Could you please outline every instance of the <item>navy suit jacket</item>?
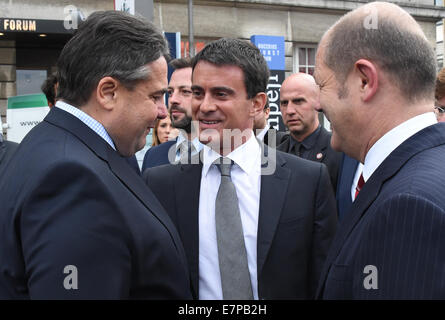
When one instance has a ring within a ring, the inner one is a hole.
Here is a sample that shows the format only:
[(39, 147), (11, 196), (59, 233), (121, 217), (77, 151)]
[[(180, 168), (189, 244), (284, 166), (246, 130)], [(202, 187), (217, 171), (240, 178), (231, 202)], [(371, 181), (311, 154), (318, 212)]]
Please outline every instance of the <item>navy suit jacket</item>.
[(175, 139), (150, 148), (147, 151), (144, 157), (142, 168), (143, 173), (145, 169), (154, 167), (167, 164), (170, 164), (168, 155), (170, 148), (176, 144), (177, 139)]
[(445, 122), (428, 127), (409, 138), (391, 153), (370, 177), (355, 200), (349, 213), (340, 225), (323, 270), (317, 297), (328, 299), (445, 299), (445, 172), (444, 168), (445, 150)]
[[(260, 202), (257, 241), (258, 292), (260, 299), (310, 299), (314, 297), (322, 266), (336, 229), (337, 219), (335, 200), (329, 181), (329, 176), (325, 165), (309, 161), (277, 151), (276, 158), (267, 156), (265, 165), (276, 165), (276, 171), (271, 175), (261, 175)], [(186, 252), (195, 296), (199, 298), (199, 244), (198, 240), (199, 228), (198, 222), (200, 192), (206, 192), (200, 189), (202, 164), (180, 164), (176, 165), (166, 165), (146, 170), (143, 174), (144, 179), (169, 213), (179, 232)], [(268, 149), (266, 145), (265, 149), (266, 155)]]
[[(189, 275), (185, 254), (178, 234), (171, 220), (155, 197), (126, 161), (99, 136), (77, 118), (59, 108), (52, 108), (46, 118), (27, 135), (9, 163), (0, 182), (0, 299), (184, 299), (191, 298)], [(69, 283), (73, 284), (77, 275), (78, 289), (70, 289)]]
[(339, 171), (338, 178), (337, 190), (336, 195), (338, 215), (339, 222), (343, 220), (344, 217), (349, 211), (352, 206), (351, 189), (354, 178), (359, 162), (355, 159), (351, 158), (345, 154), (343, 154), (342, 164)]

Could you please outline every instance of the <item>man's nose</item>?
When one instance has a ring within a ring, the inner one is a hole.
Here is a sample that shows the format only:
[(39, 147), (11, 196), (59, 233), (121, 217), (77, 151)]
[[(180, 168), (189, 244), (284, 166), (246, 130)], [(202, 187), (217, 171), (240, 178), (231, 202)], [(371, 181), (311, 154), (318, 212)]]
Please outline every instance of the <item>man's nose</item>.
[(167, 118), (165, 117), (169, 114), (168, 113), (166, 106), (164, 102), (161, 103), (163, 104), (158, 105), (158, 119), (162, 119)]

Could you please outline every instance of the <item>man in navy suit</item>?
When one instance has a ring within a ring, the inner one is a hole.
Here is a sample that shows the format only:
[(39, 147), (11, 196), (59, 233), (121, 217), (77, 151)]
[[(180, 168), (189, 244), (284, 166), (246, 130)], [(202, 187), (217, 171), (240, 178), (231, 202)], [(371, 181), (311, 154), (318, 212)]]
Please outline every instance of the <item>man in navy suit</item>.
[[(177, 227), (184, 245), (190, 269), (194, 294), (201, 299), (229, 299), (230, 278), (242, 279), (251, 284), (250, 296), (246, 295), (242, 299), (313, 299), (325, 256), (336, 228), (336, 213), (335, 202), (326, 166), (277, 151), (259, 143), (253, 132), (253, 123), (256, 115), (264, 110), (269, 72), (266, 62), (258, 49), (252, 44), (238, 39), (221, 39), (210, 43), (194, 58), (192, 85), (192, 114), (199, 124), (201, 142), (205, 144), (198, 160), (190, 164), (168, 165), (147, 169), (144, 173), (144, 178), (169, 213)], [(217, 233), (221, 226), (215, 217), (219, 211), (217, 201), (222, 178), (216, 162), (224, 157), (233, 161), (229, 174), (238, 199), (224, 203), (224, 207), (235, 203), (233, 210), (241, 221), (237, 224), (230, 224), (229, 231)], [(238, 263), (241, 259), (248, 265), (238, 269), (233, 263), (222, 263), (220, 258), (225, 250), (223, 244), (238, 245), (245, 248), (246, 255), (233, 257)], [(241, 235), (237, 239), (242, 241), (235, 243), (235, 237), (228, 237), (227, 233), (239, 228)], [(223, 274), (227, 267), (234, 268), (227, 279)], [(246, 277), (238, 277), (243, 270)]]
[(58, 62), (59, 89), (57, 102), (45, 119), (26, 136), (10, 162), (0, 182), (0, 227), (0, 299), (187, 299), (192, 297), (189, 287), (189, 276), (185, 254), (178, 234), (171, 220), (155, 197), (125, 160), (145, 145), (145, 137), (157, 118), (165, 118), (166, 110), (163, 100), (167, 85), (167, 68), (168, 46), (160, 31), (148, 21), (117, 11), (106, 11), (91, 14), (63, 49)]
[[(350, 157), (345, 154), (343, 154), (341, 165), (339, 170), (336, 194), (338, 217), (339, 222), (341, 222), (352, 206), (352, 204), (355, 199), (355, 191), (358, 180), (361, 174), (362, 165), (360, 165), (358, 161)], [(354, 194), (351, 192), (354, 191)]]
[(148, 168), (176, 162), (180, 160), (182, 154), (187, 154), (189, 145), (192, 149), (191, 154), (198, 153), (202, 147), (197, 137), (192, 137), (192, 127), (191, 104), (192, 95), (191, 86), (192, 65), (190, 59), (186, 58), (172, 60), (170, 64), (174, 69), (168, 87), (168, 95), (169, 113), (173, 127), (179, 129), (179, 135), (177, 139), (163, 143), (148, 150), (145, 155), (142, 167), (142, 172)]
[(345, 15), (323, 36), (317, 52), (315, 78), (321, 89), (319, 111), (323, 111), (331, 122), (333, 130), (331, 145), (336, 149), (363, 163), (363, 172), (357, 184), (354, 203), (340, 225), (328, 255), (321, 277), (316, 297), (327, 299), (445, 299), (445, 206), (445, 171), (442, 164), (445, 157), (445, 125), (437, 122), (433, 111), (436, 70), (435, 52), (416, 21), (396, 4), (375, 2), (363, 6)]

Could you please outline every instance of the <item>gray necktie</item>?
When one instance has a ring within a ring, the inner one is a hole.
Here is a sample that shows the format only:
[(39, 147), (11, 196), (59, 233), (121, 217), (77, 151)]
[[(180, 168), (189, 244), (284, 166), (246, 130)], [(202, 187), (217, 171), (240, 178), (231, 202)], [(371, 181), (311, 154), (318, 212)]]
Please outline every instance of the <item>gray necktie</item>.
[(217, 165), (221, 173), (221, 183), (217, 195), (215, 205), (215, 216), (218, 252), (221, 280), (223, 295), (223, 299), (228, 300), (244, 300), (253, 299), (252, 287), (248, 268), (248, 264), (238, 201), (235, 187), (231, 179), (230, 173), (232, 162), (227, 159), (219, 158), (223, 159), (222, 163)]

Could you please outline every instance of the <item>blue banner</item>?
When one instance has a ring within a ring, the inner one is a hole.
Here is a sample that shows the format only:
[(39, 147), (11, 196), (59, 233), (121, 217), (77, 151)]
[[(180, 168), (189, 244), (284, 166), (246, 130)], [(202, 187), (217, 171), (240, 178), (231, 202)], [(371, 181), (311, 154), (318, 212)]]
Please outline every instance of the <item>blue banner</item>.
[(256, 35), (252, 35), (251, 38), (251, 42), (257, 46), (263, 55), (268, 64), (270, 70), (285, 70), (285, 44), (284, 37), (280, 36), (272, 36)]

